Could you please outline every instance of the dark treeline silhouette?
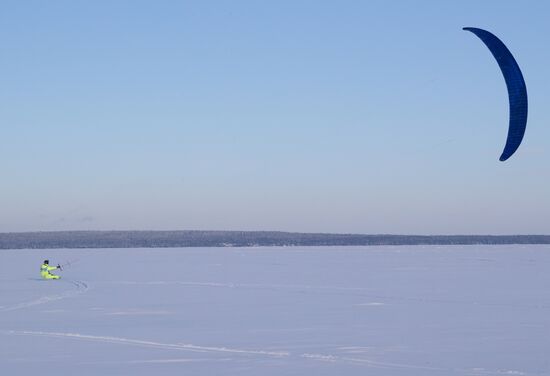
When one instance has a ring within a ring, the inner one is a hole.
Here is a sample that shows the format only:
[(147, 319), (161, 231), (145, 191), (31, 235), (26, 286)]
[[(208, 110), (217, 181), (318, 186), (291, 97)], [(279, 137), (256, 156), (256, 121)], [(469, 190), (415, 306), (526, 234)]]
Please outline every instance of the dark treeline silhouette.
[(240, 247), (263, 246), (363, 246), (386, 245), (464, 245), (485, 244), (489, 245), (518, 244), (550, 244), (550, 235), (440, 235), (432, 236), (410, 235), (372, 235), (350, 234), (300, 233), (251, 231), (68, 231), (66, 232), (36, 232), (0, 233), (0, 249), (40, 249), (63, 248), (135, 248), (176, 247)]

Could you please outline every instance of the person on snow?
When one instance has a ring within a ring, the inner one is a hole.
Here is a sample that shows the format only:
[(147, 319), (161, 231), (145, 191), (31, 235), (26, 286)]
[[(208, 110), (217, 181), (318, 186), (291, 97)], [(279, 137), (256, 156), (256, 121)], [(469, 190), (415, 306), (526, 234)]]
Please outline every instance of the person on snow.
[(58, 269), (61, 269), (61, 267), (58, 263), (58, 265), (54, 267), (53, 266), (49, 266), (49, 260), (44, 260), (43, 264), (41, 266), (41, 275), (43, 279), (60, 279), (60, 276), (51, 273), (50, 271)]

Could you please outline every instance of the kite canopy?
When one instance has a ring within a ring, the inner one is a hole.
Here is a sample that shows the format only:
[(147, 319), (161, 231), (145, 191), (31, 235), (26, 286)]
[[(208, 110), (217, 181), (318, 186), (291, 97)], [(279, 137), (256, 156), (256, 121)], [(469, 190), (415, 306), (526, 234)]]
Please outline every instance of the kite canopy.
[(504, 161), (511, 157), (521, 144), (526, 128), (528, 109), (528, 103), (526, 85), (521, 71), (516, 61), (511, 53), (501, 40), (491, 33), (483, 29), (468, 27), (462, 29), (473, 33), (483, 41), (495, 58), (502, 72), (507, 86), (509, 101), (509, 129), (505, 147), (500, 157), (500, 161)]

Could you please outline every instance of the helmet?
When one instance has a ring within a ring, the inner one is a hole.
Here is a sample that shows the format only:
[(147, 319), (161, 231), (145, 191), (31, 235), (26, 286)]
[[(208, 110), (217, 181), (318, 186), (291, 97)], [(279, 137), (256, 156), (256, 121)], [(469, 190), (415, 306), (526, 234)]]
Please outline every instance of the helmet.
[(49, 260), (45, 259), (47, 260), (44, 260), (44, 264), (49, 264)]

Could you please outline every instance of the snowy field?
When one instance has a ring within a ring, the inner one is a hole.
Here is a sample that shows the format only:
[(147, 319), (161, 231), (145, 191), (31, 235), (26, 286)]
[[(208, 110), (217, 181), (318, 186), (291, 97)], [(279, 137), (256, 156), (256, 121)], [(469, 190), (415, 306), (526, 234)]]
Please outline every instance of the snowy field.
[[(550, 375), (550, 246), (470, 246), (418, 247), (220, 248), (73, 250), (24, 250), (0, 251), (3, 272), (0, 276), (0, 372), (5, 375), (209, 375), (317, 375)], [(54, 264), (78, 260), (63, 271), (60, 281), (39, 280), (39, 266), (46, 257)]]

